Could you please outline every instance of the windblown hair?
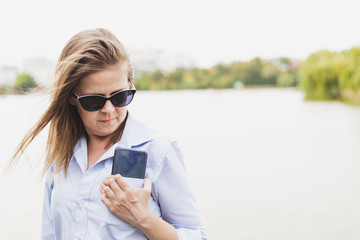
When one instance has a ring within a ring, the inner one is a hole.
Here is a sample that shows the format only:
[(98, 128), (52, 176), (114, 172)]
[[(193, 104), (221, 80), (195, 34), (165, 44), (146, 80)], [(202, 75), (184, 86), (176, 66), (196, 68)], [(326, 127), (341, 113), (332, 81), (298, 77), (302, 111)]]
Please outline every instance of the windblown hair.
[[(46, 158), (43, 170), (43, 175), (47, 171), (54, 162), (56, 162), (55, 173), (64, 170), (65, 176), (76, 144), (81, 137), (86, 136), (86, 132), (78, 112), (75, 106), (70, 104), (71, 91), (79, 84), (80, 80), (89, 74), (103, 70), (110, 66), (120, 63), (127, 64), (129, 85), (132, 87), (134, 75), (133, 68), (129, 59), (129, 56), (124, 47), (121, 43), (112, 33), (105, 29), (100, 28), (98, 29), (82, 31), (71, 38), (65, 46), (57, 62), (55, 77), (55, 82), (50, 105), (37, 123), (29, 131), (18, 146), (9, 164), (9, 168), (16, 164), (23, 153), (28, 146), (39, 133), (50, 123), (48, 139), (46, 149)], [(123, 123), (118, 130), (113, 133), (110, 144), (118, 141), (122, 133)]]

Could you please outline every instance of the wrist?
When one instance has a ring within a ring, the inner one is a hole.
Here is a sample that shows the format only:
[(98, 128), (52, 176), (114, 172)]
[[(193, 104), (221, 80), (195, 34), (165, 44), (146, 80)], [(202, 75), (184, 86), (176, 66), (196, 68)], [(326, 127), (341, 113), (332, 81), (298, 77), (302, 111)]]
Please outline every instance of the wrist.
[(155, 223), (157, 218), (158, 218), (154, 213), (149, 210), (148, 210), (139, 217), (136, 222), (136, 227), (143, 231), (144, 230), (150, 229), (153, 224)]
[(137, 221), (137, 228), (143, 232), (147, 237), (149, 239), (167, 240), (172, 239), (178, 239), (178, 234), (174, 226), (173, 226), (156, 215), (149, 210), (149, 213), (145, 214), (143, 219), (139, 219), (139, 221)]

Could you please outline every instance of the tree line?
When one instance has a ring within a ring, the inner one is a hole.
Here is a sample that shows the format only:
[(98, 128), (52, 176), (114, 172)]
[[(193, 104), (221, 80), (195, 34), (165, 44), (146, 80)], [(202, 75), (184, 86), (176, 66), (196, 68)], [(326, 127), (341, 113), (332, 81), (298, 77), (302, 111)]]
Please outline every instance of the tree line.
[[(313, 100), (330, 100), (334, 99), (352, 103), (360, 104), (360, 47), (355, 47), (341, 52), (336, 52), (325, 50), (319, 51), (312, 54), (303, 62), (298, 61), (288, 58), (281, 58), (266, 60), (255, 58), (247, 62), (243, 62), (237, 61), (230, 64), (218, 64), (210, 68), (199, 68), (195, 67), (188, 69), (177, 69), (171, 72), (165, 73), (159, 70), (152, 72), (143, 74), (136, 78), (135, 83), (137, 89), (142, 90), (194, 89), (203, 89), (212, 88), (216, 89), (235, 88), (250, 86), (261, 86), (266, 87), (270, 86), (285, 87), (299, 86), (305, 93), (306, 99)], [(25, 73), (21, 73), (17, 75), (14, 86), (8, 87), (0, 87), (0, 93), (23, 92), (28, 92), (39, 86), (31, 75)]]
[(163, 73), (162, 71), (158, 70), (151, 73), (145, 73), (136, 78), (135, 84), (137, 89), (144, 90), (186, 89), (200, 89), (213, 88), (218, 89), (231, 88), (235, 88), (243, 86), (257, 85), (262, 86), (277, 86), (281, 87), (296, 86), (298, 81), (297, 76), (297, 70), (298, 66), (294, 65), (294, 61), (288, 58), (282, 58), (271, 60), (261, 60), (260, 58), (256, 58), (248, 62), (234, 62), (230, 64), (218, 64), (210, 68), (204, 69), (195, 67), (188, 69), (177, 69), (168, 73)]
[[(144, 73), (135, 79), (135, 85), (138, 90), (161, 90), (184, 89), (203, 89), (212, 88), (216, 89), (237, 88), (244, 86), (276, 86), (283, 87), (296, 86), (298, 81), (297, 69), (299, 64), (294, 64), (294, 60), (287, 58), (281, 58), (270, 60), (263, 60), (259, 58), (255, 58), (248, 62), (234, 62), (230, 64), (218, 64), (210, 68), (199, 68), (195, 67), (188, 69), (184, 69), (180, 68), (173, 71), (165, 73), (160, 70), (148, 73)], [(7, 88), (8, 92), (28, 92), (38, 86), (35, 80), (31, 75), (25, 73), (17, 74), (15, 85)]]

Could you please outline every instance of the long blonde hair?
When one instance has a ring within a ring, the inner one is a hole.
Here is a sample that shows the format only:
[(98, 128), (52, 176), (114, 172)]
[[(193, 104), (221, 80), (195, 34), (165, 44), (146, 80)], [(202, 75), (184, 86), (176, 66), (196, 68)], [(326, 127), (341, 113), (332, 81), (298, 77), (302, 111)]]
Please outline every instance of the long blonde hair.
[[(133, 68), (129, 59), (129, 56), (121, 42), (109, 31), (105, 29), (100, 28), (98, 29), (82, 31), (71, 38), (65, 46), (57, 62), (55, 77), (55, 81), (50, 105), (40, 119), (30, 130), (25, 136), (16, 149), (14, 154), (9, 163), (9, 168), (15, 165), (27, 147), (40, 132), (50, 123), (48, 139), (46, 147), (46, 158), (43, 170), (43, 174), (47, 171), (54, 162), (56, 162), (55, 173), (64, 170), (65, 176), (76, 144), (81, 137), (86, 135), (86, 132), (76, 107), (70, 104), (71, 91), (79, 84), (80, 80), (89, 74), (103, 70), (107, 67), (119, 63), (126, 63), (128, 67), (128, 81), (131, 87), (133, 82), (134, 74)], [(121, 134), (121, 130), (117, 130), (113, 135), (111, 139), (114, 143), (119, 140)]]

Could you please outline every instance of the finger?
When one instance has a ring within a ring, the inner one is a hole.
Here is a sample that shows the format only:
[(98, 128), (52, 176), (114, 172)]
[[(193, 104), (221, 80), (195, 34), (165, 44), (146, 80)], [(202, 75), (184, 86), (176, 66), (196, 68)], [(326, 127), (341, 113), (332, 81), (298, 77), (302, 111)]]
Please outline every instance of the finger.
[(113, 199), (114, 197), (115, 199), (115, 195), (113, 191), (109, 186), (102, 184), (101, 185), (101, 189), (100, 189), (102, 193), (102, 195), (105, 195), (105, 197)]
[(117, 183), (123, 191), (126, 191), (130, 189), (131, 188), (131, 184), (130, 186), (123, 177), (119, 174), (118, 174), (114, 176), (114, 178)]
[(106, 186), (108, 186), (113, 191), (115, 195), (120, 195), (122, 192), (122, 190), (118, 183), (113, 178), (109, 178), (105, 180), (104, 180), (103, 184)]
[(105, 193), (101, 195), (101, 200), (105, 205), (106, 206), (109, 208), (111, 206), (111, 202), (109, 198), (106, 197)]
[(152, 187), (152, 181), (150, 179), (146, 178), (144, 180), (144, 185), (143, 189), (149, 193), (151, 193)]

